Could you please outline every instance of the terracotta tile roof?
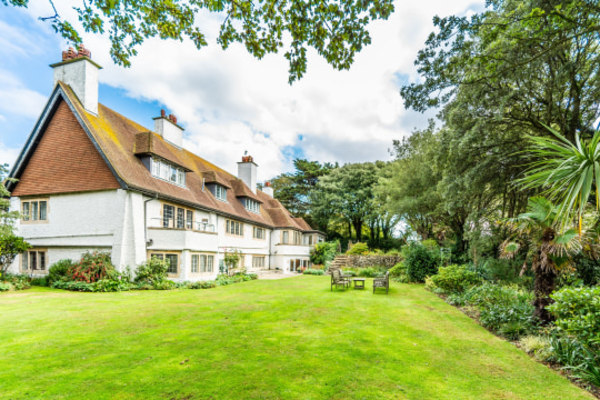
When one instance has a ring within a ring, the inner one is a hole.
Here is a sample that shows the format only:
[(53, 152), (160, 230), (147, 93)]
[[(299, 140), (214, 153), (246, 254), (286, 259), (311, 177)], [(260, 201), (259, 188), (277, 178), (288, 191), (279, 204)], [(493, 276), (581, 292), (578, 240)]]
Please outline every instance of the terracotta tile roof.
[[(278, 200), (274, 199), (258, 190), (255, 195), (245, 183), (233, 175), (202, 158), (182, 148), (178, 148), (164, 140), (161, 136), (134, 122), (99, 103), (97, 116), (86, 111), (82, 106), (68, 85), (59, 82), (60, 87), (67, 96), (83, 123), (91, 134), (119, 178), (130, 188), (158, 195), (166, 199), (218, 212), (236, 218), (271, 227), (291, 228), (301, 230), (311, 230), (310, 226), (301, 218), (293, 218)], [(136, 154), (155, 154), (189, 170), (186, 176), (186, 188), (153, 177)], [(203, 179), (208, 183), (218, 183), (229, 188), (227, 192), (227, 202), (217, 200), (202, 184)], [(237, 196), (248, 196), (262, 203), (260, 214), (247, 211)]]
[(201, 171), (200, 173), (205, 180), (206, 183), (217, 183), (229, 189), (231, 189), (232, 188), (228, 180), (221, 176), (221, 175), (214, 171)]

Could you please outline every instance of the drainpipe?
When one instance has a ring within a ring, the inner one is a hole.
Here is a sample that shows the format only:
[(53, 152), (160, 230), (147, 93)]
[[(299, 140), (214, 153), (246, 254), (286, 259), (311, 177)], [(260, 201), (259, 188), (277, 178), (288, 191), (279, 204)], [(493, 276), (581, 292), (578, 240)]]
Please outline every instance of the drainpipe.
[(158, 194), (155, 194), (155, 197), (150, 198), (146, 200), (144, 200), (144, 240), (146, 252), (147, 254), (148, 248), (148, 243), (147, 222), (147, 203), (150, 201), (159, 199), (158, 198)]

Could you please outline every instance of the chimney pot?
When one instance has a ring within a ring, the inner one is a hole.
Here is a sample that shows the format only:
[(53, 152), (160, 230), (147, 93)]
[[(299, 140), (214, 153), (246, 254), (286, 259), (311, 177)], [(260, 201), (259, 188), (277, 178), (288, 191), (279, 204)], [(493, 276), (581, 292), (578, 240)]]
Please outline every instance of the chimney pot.
[(160, 111), (160, 115), (163, 119), (166, 115), (166, 111), (163, 109), (161, 109)]

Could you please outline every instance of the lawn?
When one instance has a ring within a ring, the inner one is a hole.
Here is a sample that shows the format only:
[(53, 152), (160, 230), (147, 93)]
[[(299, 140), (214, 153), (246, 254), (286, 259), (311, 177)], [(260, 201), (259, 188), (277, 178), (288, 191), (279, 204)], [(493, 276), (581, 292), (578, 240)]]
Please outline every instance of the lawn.
[(76, 293), (46, 289), (38, 289), (0, 294), (0, 399), (453, 399), (593, 399), (589, 395), (552, 370), (534, 361), (511, 344), (494, 336), (457, 310), (417, 285), (393, 284), (390, 294), (373, 295), (370, 290), (330, 293), (328, 277), (303, 276), (280, 280), (253, 281), (207, 290), (143, 291), (115, 293)]

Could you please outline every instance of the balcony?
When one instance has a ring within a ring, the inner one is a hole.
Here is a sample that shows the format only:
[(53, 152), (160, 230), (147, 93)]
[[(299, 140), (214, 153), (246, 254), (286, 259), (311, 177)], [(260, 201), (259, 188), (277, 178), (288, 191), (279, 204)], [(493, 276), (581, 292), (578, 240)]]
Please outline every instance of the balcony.
[(177, 250), (188, 249), (194, 251), (217, 251), (217, 234), (214, 224), (194, 223), (193, 227), (198, 229), (191, 229), (171, 227), (159, 218), (152, 221), (153, 222), (148, 228), (148, 240), (153, 241), (149, 248), (150, 250), (154, 249), (159, 250)]

